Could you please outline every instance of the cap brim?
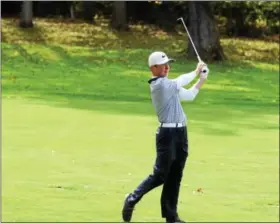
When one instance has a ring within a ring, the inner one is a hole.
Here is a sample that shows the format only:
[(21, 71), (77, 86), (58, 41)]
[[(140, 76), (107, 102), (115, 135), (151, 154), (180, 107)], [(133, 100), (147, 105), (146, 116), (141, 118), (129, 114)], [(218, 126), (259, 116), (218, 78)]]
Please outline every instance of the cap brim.
[(175, 62), (175, 59), (170, 58), (168, 59), (164, 61), (163, 61), (159, 64), (157, 65), (167, 64), (165, 63)]

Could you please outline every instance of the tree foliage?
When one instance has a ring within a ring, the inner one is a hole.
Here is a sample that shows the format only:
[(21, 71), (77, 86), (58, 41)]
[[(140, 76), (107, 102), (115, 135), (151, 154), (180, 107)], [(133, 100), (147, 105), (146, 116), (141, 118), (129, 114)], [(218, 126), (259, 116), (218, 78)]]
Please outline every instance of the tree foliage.
[[(279, 34), (280, 18), (280, 1), (213, 1), (208, 3), (210, 3), (215, 17), (218, 23), (218, 27), (221, 35), (232, 36), (258, 37), (268, 35)], [(138, 23), (153, 24), (158, 26), (163, 29), (170, 31), (174, 31), (177, 27), (176, 18), (183, 16), (188, 20), (188, 2), (184, 1), (126, 1), (127, 23)], [(33, 13), (35, 17), (65, 17), (70, 18), (74, 14), (76, 19), (82, 19), (91, 23), (94, 22), (94, 16), (100, 16), (113, 20), (114, 2), (110, 1), (86, 1), (91, 7), (84, 7), (84, 1), (33, 1)], [(20, 15), (21, 7), (22, 2), (2, 1), (2, 16), (11, 15)]]
[(262, 1), (242, 1), (238, 2), (224, 1), (219, 2), (211, 2), (215, 14), (217, 18), (220, 22), (224, 34), (231, 36), (237, 36), (258, 37), (264, 35), (279, 34), (280, 8), (280, 2), (270, 1), (272, 2)]

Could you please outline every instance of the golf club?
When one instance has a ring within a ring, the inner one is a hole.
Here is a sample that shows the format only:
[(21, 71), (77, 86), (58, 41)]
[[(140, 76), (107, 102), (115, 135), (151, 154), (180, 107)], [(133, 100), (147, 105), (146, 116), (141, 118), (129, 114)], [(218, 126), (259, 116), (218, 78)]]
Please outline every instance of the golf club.
[[(181, 17), (177, 19), (178, 20), (176, 21), (181, 20), (186, 31), (193, 47), (197, 56), (199, 62), (203, 62), (202, 61), (199, 55), (193, 42), (188, 30), (186, 26), (183, 18)], [(209, 71), (207, 67), (203, 68), (202, 72), (204, 73), (208, 73), (208, 71)]]

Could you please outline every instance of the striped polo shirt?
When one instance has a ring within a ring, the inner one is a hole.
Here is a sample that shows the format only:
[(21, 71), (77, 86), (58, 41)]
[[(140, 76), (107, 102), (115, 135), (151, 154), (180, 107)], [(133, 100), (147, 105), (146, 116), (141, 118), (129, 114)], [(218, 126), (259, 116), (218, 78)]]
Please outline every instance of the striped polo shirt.
[(169, 79), (166, 77), (156, 77), (149, 80), (150, 85), (151, 97), (154, 108), (158, 117), (158, 121), (161, 123), (181, 123), (185, 124), (187, 120), (186, 116), (183, 110), (181, 103), (182, 100), (191, 101), (195, 98), (199, 90), (193, 87), (190, 89), (184, 89), (181, 85), (185, 83), (179, 83), (187, 80), (183, 80), (188, 78), (187, 82), (191, 81), (195, 76), (195, 74), (183, 75), (179, 78), (177, 80), (173, 79)]

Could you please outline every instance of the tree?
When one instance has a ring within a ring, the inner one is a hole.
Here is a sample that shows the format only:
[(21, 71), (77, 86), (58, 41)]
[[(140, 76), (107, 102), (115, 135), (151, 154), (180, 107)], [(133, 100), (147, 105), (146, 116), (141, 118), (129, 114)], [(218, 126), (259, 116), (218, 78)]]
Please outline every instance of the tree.
[(28, 28), (33, 27), (33, 5), (32, 1), (30, 1), (25, 0), (22, 4), (22, 8), (20, 18), (19, 26), (23, 28)]
[(75, 15), (74, 2), (71, 2), (70, 7), (70, 17), (71, 19), (75, 19)]
[[(217, 60), (217, 61), (226, 59), (225, 58), (222, 48), (220, 44), (220, 38), (218, 28), (213, 15), (210, 7), (209, 2), (190, 1), (188, 4), (189, 12), (188, 19), (189, 23), (188, 25), (190, 34), (192, 38), (198, 52), (202, 60), (208, 61)], [(189, 40), (188, 49), (188, 55), (190, 58), (197, 57), (190, 41)]]
[(83, 4), (83, 17), (86, 22), (91, 23), (95, 23), (94, 18), (95, 13), (94, 10), (94, 2), (92, 1), (84, 1)]
[(127, 30), (128, 28), (127, 20), (126, 3), (125, 1), (115, 1), (113, 5), (113, 10), (111, 23), (112, 27), (118, 30)]

